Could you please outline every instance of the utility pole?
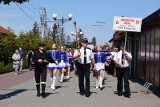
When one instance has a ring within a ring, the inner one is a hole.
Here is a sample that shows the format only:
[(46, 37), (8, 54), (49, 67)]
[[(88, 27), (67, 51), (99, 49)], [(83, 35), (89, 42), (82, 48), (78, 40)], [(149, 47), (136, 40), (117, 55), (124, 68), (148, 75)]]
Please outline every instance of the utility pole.
[(43, 40), (44, 37), (48, 37), (48, 27), (47, 18), (46, 9), (44, 8), (42, 8), (42, 15), (40, 17), (40, 23), (41, 21), (40, 29), (40, 33)]

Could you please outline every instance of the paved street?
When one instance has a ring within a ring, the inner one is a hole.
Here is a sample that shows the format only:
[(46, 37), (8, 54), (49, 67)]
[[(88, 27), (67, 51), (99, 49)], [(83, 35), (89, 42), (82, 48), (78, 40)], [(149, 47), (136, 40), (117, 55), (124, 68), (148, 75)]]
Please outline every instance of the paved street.
[[(35, 82), (33, 76), (34, 75), (33, 71), (29, 71), (25, 70), (27, 71), (21, 74), (15, 76), (13, 72), (12, 73), (0, 75), (0, 80), (2, 81), (3, 79), (3, 85), (1, 81), (0, 84), (0, 107), (160, 107), (160, 98), (151, 93), (149, 94), (145, 94), (141, 92), (142, 86), (137, 83), (134, 83), (130, 81), (131, 89), (131, 94), (132, 92), (131, 98), (126, 98), (123, 96), (121, 97), (116, 95), (116, 78), (106, 74), (105, 83), (104, 85), (105, 87), (102, 91), (98, 89), (95, 89), (95, 80), (92, 76), (92, 72), (91, 75), (91, 90), (92, 94), (88, 99), (84, 96), (79, 95), (78, 90), (78, 83), (77, 78), (72, 71), (71, 76), (71, 77), (70, 81), (62, 83), (59, 83), (57, 78), (57, 89), (53, 91), (50, 87), (49, 75), (48, 74), (47, 87), (46, 92), (47, 96), (45, 99), (36, 97), (36, 93)], [(10, 85), (5, 85), (9, 83), (6, 81), (10, 81)], [(4, 78), (3, 75), (7, 77)], [(58, 78), (58, 73), (57, 76)]]

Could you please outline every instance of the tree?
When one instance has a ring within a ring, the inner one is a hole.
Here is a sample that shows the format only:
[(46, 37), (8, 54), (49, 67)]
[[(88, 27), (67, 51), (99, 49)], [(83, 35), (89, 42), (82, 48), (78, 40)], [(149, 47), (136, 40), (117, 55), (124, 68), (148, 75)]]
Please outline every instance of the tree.
[(7, 29), (10, 33), (14, 34), (14, 30), (10, 27), (7, 27)]
[(108, 49), (110, 47), (109, 43), (106, 42), (105, 45), (103, 45), (102, 49)]
[(52, 39), (55, 43), (56, 39), (56, 35), (58, 34), (58, 26), (55, 24), (54, 23), (52, 35)]
[(95, 47), (96, 45), (96, 37), (93, 37), (92, 40), (93, 45), (94, 44)]
[(5, 63), (3, 64), (6, 65), (13, 60), (11, 59), (14, 52), (16, 48), (16, 43), (15, 45), (16, 41), (15, 36), (12, 34), (10, 34), (6, 36), (1, 39), (0, 40), (0, 62), (1, 62)]
[(32, 31), (34, 35), (35, 36), (39, 36), (39, 29), (37, 21), (36, 23), (35, 21)]
[(76, 44), (77, 46), (77, 41), (76, 40), (72, 40), (74, 41), (72, 42), (70, 47), (73, 48), (77, 49), (75, 48), (77, 48)]
[(6, 4), (10, 4), (11, 2), (20, 3), (20, 4), (25, 2), (29, 2), (31, 0), (0, 0), (0, 3), (2, 3), (6, 5)]
[(24, 33), (20, 34), (18, 38), (17, 39), (16, 46), (18, 47), (22, 47), (24, 51), (28, 51), (29, 49), (36, 50), (37, 48), (37, 44), (41, 41), (41, 37), (39, 36), (33, 36), (35, 35), (31, 32), (26, 32), (28, 33)]
[(66, 47), (71, 47), (71, 39), (69, 35), (67, 35), (66, 40), (67, 42)]

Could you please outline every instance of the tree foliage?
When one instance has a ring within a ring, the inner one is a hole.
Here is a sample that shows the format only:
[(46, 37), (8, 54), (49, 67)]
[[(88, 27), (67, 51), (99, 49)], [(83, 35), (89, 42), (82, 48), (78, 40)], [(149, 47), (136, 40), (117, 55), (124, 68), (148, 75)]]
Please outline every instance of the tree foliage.
[(11, 2), (20, 3), (20, 4), (25, 2), (29, 2), (31, 0), (0, 0), (0, 3), (2, 3), (6, 5), (6, 4), (10, 4)]
[(15, 45), (16, 41), (15, 36), (11, 34), (7, 36), (6, 36), (1, 39), (0, 40), (0, 61), (3, 61), (5, 65), (6, 64), (7, 64), (12, 61), (11, 56), (12, 58), (12, 55), (14, 52), (16, 48), (16, 43)]
[(22, 33), (19, 35), (20, 36), (16, 38), (15, 36), (11, 34), (6, 36), (1, 39), (0, 40), (0, 62), (3, 62), (5, 64), (11, 63), (12, 61), (12, 56), (16, 49), (20, 48), (18, 47), (22, 47), (22, 48), (25, 53), (26, 54), (30, 49), (35, 50), (36, 50), (39, 42), (43, 41), (45, 44), (45, 49), (47, 50), (51, 49), (51, 47), (53, 43), (53, 41), (51, 39), (45, 38), (42, 40), (43, 39), (39, 36), (33, 36), (33, 33), (29, 32), (25, 33), (26, 34)]
[(56, 36), (58, 33), (58, 25), (54, 24), (53, 29), (52, 35), (51, 36), (53, 37), (51, 37), (54, 42), (56, 41)]
[(95, 47), (96, 45), (96, 37), (93, 37), (92, 40), (93, 45), (94, 44)]
[(40, 34), (39, 31), (38, 23), (36, 21), (33, 26), (32, 33), (33, 31), (34, 36), (38, 36)]

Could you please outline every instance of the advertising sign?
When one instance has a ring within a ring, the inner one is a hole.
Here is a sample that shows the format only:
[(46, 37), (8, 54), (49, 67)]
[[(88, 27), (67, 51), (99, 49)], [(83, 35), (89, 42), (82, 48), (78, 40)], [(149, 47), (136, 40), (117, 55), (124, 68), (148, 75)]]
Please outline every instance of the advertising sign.
[(115, 16), (114, 19), (113, 26), (113, 30), (118, 31), (128, 31), (137, 32), (141, 32), (141, 30), (142, 18), (137, 18), (123, 17), (119, 17)]

